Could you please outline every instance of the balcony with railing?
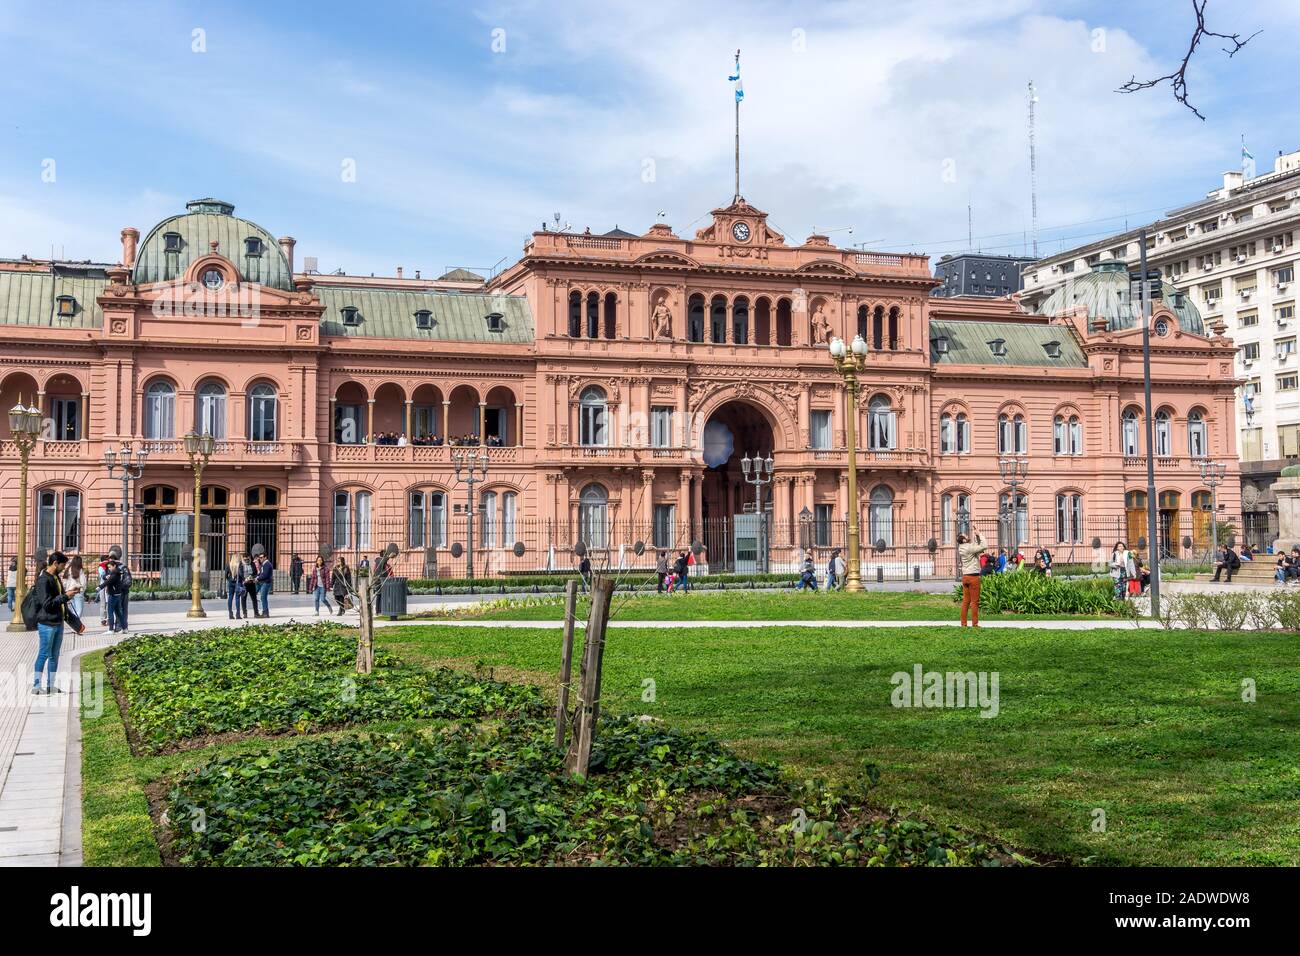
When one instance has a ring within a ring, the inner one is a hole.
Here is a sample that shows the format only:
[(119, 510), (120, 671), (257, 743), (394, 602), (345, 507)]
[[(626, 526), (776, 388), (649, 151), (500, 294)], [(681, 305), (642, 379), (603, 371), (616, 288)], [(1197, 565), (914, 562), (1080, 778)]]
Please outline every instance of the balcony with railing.
[(363, 444), (334, 443), (322, 447), (323, 460), (331, 462), (353, 464), (400, 464), (433, 463), (452, 464), (452, 454), (470, 454), (476, 456), (486, 452), (489, 462), (508, 464), (524, 461), (525, 449), (517, 446), (436, 445), (417, 445)]
[[(251, 465), (265, 465), (279, 467), (288, 467), (298, 464), (302, 458), (302, 443), (294, 441), (255, 441), (232, 439), (223, 439), (215, 441), (210, 463), (216, 466), (234, 464), (242, 466)], [(184, 439), (147, 439), (136, 444), (137, 449), (147, 452), (150, 461), (157, 463), (175, 463), (188, 465), (189, 459), (185, 452)]]
[[(930, 463), (929, 453), (922, 449), (857, 449), (856, 460), (859, 468), (904, 468), (927, 467)], [(795, 466), (811, 464), (846, 467), (848, 462), (847, 448), (840, 447), (826, 449), (816, 448), (783, 457), (783, 461)]]

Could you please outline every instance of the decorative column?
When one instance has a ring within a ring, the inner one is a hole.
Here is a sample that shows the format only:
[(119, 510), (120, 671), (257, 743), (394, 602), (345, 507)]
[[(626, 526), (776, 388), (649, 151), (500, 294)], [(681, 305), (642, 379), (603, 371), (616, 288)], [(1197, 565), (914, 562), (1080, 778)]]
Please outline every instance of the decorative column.
[(515, 445), (522, 448), (524, 445), (524, 407), (523, 403), (516, 403), (516, 438)]
[(677, 433), (673, 438), (677, 440), (678, 447), (685, 448), (690, 446), (690, 435), (688, 409), (688, 392), (687, 383), (683, 381), (678, 389), (677, 402), (677, 421), (674, 429)]
[(367, 433), (364, 440), (368, 444), (372, 442), (374, 434), (374, 424), (373, 420), (374, 414), (375, 402), (375, 398), (367, 398)]
[(684, 468), (680, 470), (679, 485), (675, 518), (674, 541), (675, 545), (677, 541), (677, 535), (683, 526), (689, 526), (690, 518), (690, 478), (689, 471)]
[(796, 440), (799, 450), (806, 450), (810, 444), (810, 431), (811, 427), (810, 408), (810, 386), (806, 383), (800, 388), (798, 400), (798, 421), (799, 435)]
[(486, 403), (480, 400), (479, 405), (478, 434), (479, 443), (485, 445), (487, 440), (486, 429), (485, 425), (486, 419)]
[(82, 441), (90, 441), (90, 397), (88, 392), (82, 392), (81, 397), (81, 406), (82, 410), (81, 419), (81, 431)]
[(450, 444), (450, 439), (449, 426), (450, 404), (450, 400), (443, 400), (443, 418), (442, 437), (444, 444)]
[(641, 519), (652, 541), (653, 539), (654, 479), (655, 475), (654, 469), (643, 469), (641, 473), (642, 512)]
[(406, 412), (405, 417), (406, 422), (405, 433), (407, 437), (408, 443), (414, 438), (413, 400), (407, 399), (405, 402), (405, 408)]
[(329, 441), (333, 444), (337, 439), (336, 425), (337, 421), (337, 397), (332, 395), (329, 400)]

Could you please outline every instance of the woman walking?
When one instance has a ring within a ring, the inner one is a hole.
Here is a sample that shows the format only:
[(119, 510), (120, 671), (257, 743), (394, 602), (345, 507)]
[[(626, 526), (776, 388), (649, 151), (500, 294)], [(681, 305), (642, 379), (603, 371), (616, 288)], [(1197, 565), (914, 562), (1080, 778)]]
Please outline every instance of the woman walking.
[(71, 560), (63, 576), (65, 584), (66, 593), (70, 596), (69, 607), (72, 613), (80, 620), (84, 611), (85, 593), (87, 585), (87, 577), (84, 570), (83, 560), (80, 555), (76, 555)]
[(1129, 563), (1128, 549), (1123, 541), (1117, 541), (1114, 546), (1109, 564), (1116, 599), (1122, 601), (1126, 597), (1127, 585), (1127, 570)]
[(324, 559), (318, 556), (309, 577), (308, 584), (314, 595), (315, 616), (319, 616), (320, 606), (323, 602), (328, 612), (333, 612), (333, 608), (328, 599), (327, 592), (330, 586), (330, 570), (326, 565)]
[(349, 592), (352, 581), (350, 570), (344, 557), (340, 555), (337, 560), (331, 575), (332, 590), (338, 607), (337, 616), (342, 616), (349, 601)]
[(232, 555), (225, 569), (225, 580), (227, 592), (228, 614), (229, 619), (243, 619), (244, 614), (242, 605), (245, 599), (244, 582), (245, 577), (242, 559), (237, 555)]

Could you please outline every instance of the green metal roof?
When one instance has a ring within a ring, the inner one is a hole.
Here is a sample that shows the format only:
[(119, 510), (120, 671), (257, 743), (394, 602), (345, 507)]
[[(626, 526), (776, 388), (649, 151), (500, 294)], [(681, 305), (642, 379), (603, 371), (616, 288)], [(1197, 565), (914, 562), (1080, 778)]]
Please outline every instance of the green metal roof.
[[(1138, 327), (1138, 319), (1141, 313), (1141, 303), (1133, 301), (1130, 294), (1130, 282), (1127, 266), (1118, 262), (1099, 263), (1090, 272), (1069, 279), (1038, 305), (1037, 313), (1047, 315), (1058, 315), (1080, 305), (1086, 306), (1089, 318), (1106, 317), (1108, 330), (1113, 331)], [(1203, 318), (1191, 298), (1172, 285), (1161, 280), (1161, 298), (1173, 310), (1181, 328), (1185, 331), (1201, 335), (1206, 334)]]
[[(56, 266), (52, 271), (42, 272), (0, 271), (0, 324), (57, 328), (98, 329), (103, 327), (103, 314), (96, 301), (108, 282), (100, 270), (66, 270)], [(57, 299), (62, 296), (70, 296), (75, 300), (73, 316), (65, 317), (57, 314)]]
[[(320, 329), (323, 335), (439, 341), (528, 344), (534, 340), (534, 324), (527, 298), (517, 296), (446, 292), (414, 292), (353, 287), (317, 286), (313, 290), (324, 306)], [(349, 307), (356, 308), (360, 315), (359, 325), (344, 325), (342, 310)], [(424, 310), (431, 313), (433, 323), (430, 329), (417, 328), (416, 312)], [(487, 315), (498, 312), (502, 317), (502, 332), (489, 331)]]
[[(1060, 325), (1006, 321), (952, 320), (933, 319), (930, 323), (931, 357), (936, 364), (955, 365), (991, 365), (1025, 367), (1057, 367), (1064, 368), (1087, 367), (1087, 362), (1070, 330)], [(990, 343), (1001, 339), (1005, 350), (1005, 355), (996, 355)], [(940, 351), (938, 343), (939, 337), (946, 337), (947, 351)], [(1055, 358), (1049, 353), (1048, 346), (1054, 342), (1059, 353)]]
[[(251, 221), (233, 216), (233, 205), (214, 199), (201, 199), (187, 203), (187, 213), (165, 219), (154, 227), (139, 246), (132, 280), (138, 284), (171, 280), (183, 274), (194, 260), (209, 253), (212, 239), (218, 242), (217, 252), (231, 260), (240, 271), (241, 279), (288, 291), (293, 288), (288, 262), (277, 241), (269, 232)], [(263, 249), (258, 261), (258, 276), (250, 277), (250, 262), (245, 253), (246, 238), (261, 238)], [(179, 253), (166, 253), (164, 235), (176, 232), (182, 239)]]

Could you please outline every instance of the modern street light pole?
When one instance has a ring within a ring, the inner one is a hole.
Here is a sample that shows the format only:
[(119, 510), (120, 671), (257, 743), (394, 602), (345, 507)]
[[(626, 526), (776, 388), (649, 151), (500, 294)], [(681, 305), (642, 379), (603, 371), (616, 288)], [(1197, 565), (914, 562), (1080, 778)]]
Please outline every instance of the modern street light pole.
[(470, 452), (452, 454), (456, 480), (465, 484), (467, 491), (467, 578), (471, 580), (474, 576), (474, 527), (475, 511), (474, 486), (486, 479), (488, 463), (488, 454), (484, 451), (477, 456)]
[(956, 510), (954, 534), (953, 533), (955, 578), (960, 583), (962, 574), (959, 537), (968, 523), (970, 513), (969, 508), (960, 504)]
[(755, 488), (756, 496), (756, 513), (760, 520), (761, 540), (760, 552), (762, 556), (760, 573), (766, 573), (769, 565), (768, 552), (767, 512), (764, 506), (763, 488), (773, 482), (774, 462), (770, 452), (765, 460), (760, 454), (751, 459), (747, 455), (742, 458), (741, 465), (744, 480)]
[(20, 467), (15, 600), (13, 615), (7, 629), (12, 632), (25, 632), (27, 629), (23, 620), (21, 609), (27, 591), (26, 574), (28, 471), (29, 456), (41, 431), (41, 410), (35, 406), (25, 407), (20, 400), (9, 412), (11, 435), (19, 454)]
[[(105, 448), (104, 457), (110, 479), (114, 478), (114, 469), (120, 466), (122, 473), (118, 477), (122, 484), (122, 497), (121, 502), (122, 528), (121, 563), (123, 568), (129, 569), (129, 525), (131, 506), (130, 483), (142, 477), (148, 454), (143, 448), (135, 457), (135, 465), (133, 470), (132, 463), (133, 452), (130, 445), (124, 442), (119, 452), (115, 453), (112, 448)], [(124, 610), (129, 607), (129, 592), (122, 596)]]
[(203, 471), (214, 449), (215, 443), (213, 436), (206, 434), (200, 435), (192, 431), (184, 438), (184, 447), (194, 474), (193, 535), (191, 586), (192, 604), (186, 616), (190, 618), (204, 618), (206, 614), (201, 603), (201, 590), (200, 569), (202, 549), (200, 545), (201, 497), (201, 480)]
[(851, 592), (863, 591), (860, 573), (859, 503), (857, 494), (856, 425), (859, 386), (858, 375), (864, 371), (868, 344), (859, 334), (848, 347), (838, 336), (830, 341), (829, 350), (834, 366), (845, 380), (845, 402), (846, 440), (848, 460), (848, 556), (845, 590)]
[(1141, 325), (1142, 329), (1145, 429), (1147, 468), (1148, 554), (1150, 569), (1150, 616), (1158, 620), (1160, 612), (1160, 548), (1157, 533), (1157, 509), (1158, 505), (1155, 480), (1154, 463), (1152, 391), (1150, 361), (1150, 322), (1152, 311), (1151, 307), (1150, 284), (1147, 272), (1147, 234), (1144, 228), (1139, 235), (1139, 260), (1142, 315)]
[(1202, 459), (1199, 463), (1201, 476), (1204, 483), (1210, 487), (1212, 499), (1211, 514), (1211, 530), (1212, 540), (1211, 563), (1216, 560), (1218, 547), (1217, 518), (1217, 486), (1225, 479), (1227, 468), (1226, 463), (1208, 459)]

